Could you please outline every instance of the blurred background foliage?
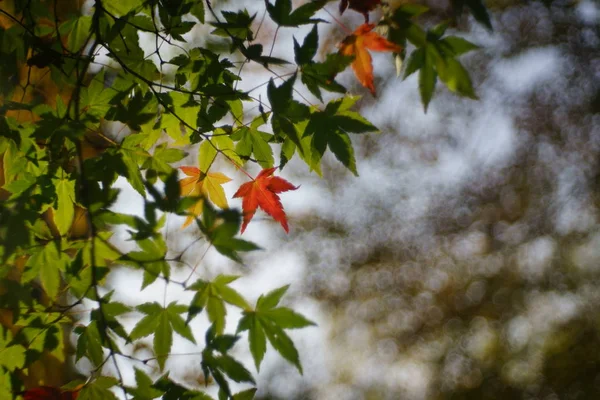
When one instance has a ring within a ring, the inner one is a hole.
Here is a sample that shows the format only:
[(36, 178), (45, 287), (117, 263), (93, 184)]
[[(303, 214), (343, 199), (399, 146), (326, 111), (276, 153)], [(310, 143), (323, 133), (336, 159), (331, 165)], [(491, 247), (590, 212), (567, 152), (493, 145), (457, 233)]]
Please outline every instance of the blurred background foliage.
[[(415, 205), (425, 196), (432, 199), (423, 212), (392, 207), (393, 198), (381, 203), (356, 201), (354, 213), (369, 215), (370, 226), (362, 229), (340, 221), (360, 218), (338, 214), (302, 219), (302, 229), (322, 237), (321, 242), (303, 251), (310, 266), (305, 280), (306, 289), (320, 304), (330, 319), (326, 347), (330, 375), (319, 382), (302, 382), (294, 395), (281, 389), (277, 381), (290, 376), (275, 372), (271, 377), (273, 392), (263, 398), (381, 399), (600, 399), (600, 233), (598, 219), (600, 192), (600, 7), (591, 1), (543, 1), (488, 0), (494, 32), (489, 35), (471, 19), (459, 18), (454, 27), (483, 48), (464, 61), (485, 104), (472, 106), (438, 89), (433, 118), (440, 122), (421, 137), (406, 130), (411, 124), (396, 121), (409, 113), (387, 109), (384, 103), (397, 96), (396, 107), (414, 109), (401, 101), (419, 102), (416, 96), (390, 95), (362, 101), (363, 111), (384, 133), (357, 141), (363, 167), (375, 160), (397, 174), (372, 181), (374, 185), (405, 185), (404, 189), (386, 191), (401, 203)], [(472, 169), (457, 186), (406, 187), (413, 173), (427, 175), (450, 152), (462, 147), (463, 158), (472, 157), (469, 147), (496, 146), (494, 123), (482, 127), (485, 139), (457, 135), (445, 127), (462, 124), (470, 132), (474, 112), (480, 111), (491, 104), (509, 112), (515, 139), (509, 154), (498, 165)], [(535, 76), (511, 76), (507, 84), (498, 78), (497, 70), (539, 51), (551, 51), (560, 67), (543, 64), (535, 56), (526, 61), (534, 71), (558, 67), (557, 79), (535, 83)], [(326, 185), (337, 200), (353, 192), (343, 189), (346, 183), (332, 166)], [(448, 1), (425, 1), (437, 14), (432, 18), (437, 21), (453, 15)], [(402, 146), (404, 154), (385, 152), (390, 145)], [(392, 87), (393, 71), (380, 78)], [(334, 25), (330, 36), (332, 44), (340, 40)], [(387, 90), (414, 90), (395, 86)]]

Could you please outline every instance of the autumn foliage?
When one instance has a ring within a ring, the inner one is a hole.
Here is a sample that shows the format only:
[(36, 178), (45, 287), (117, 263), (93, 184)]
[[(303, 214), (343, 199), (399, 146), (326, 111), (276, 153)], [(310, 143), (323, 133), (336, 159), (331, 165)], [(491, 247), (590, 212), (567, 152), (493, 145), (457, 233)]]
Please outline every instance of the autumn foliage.
[(233, 197), (242, 197), (243, 221), (241, 229), (242, 234), (255, 213), (257, 208), (259, 207), (281, 224), (284, 230), (289, 231), (286, 215), (277, 193), (299, 189), (289, 182), (279, 177), (272, 175), (277, 168), (268, 168), (261, 171), (253, 181), (242, 184)]
[(227, 208), (228, 204), (222, 185), (232, 180), (224, 174), (217, 172), (202, 173), (197, 167), (186, 167), (184, 166), (179, 168), (189, 177), (180, 180), (181, 191), (181, 195), (186, 196), (198, 196), (202, 197), (191, 207), (187, 210), (191, 215), (188, 216), (182, 227), (183, 229), (193, 222), (194, 216), (199, 216), (202, 212), (204, 198), (208, 199), (220, 208)]
[(387, 40), (375, 32), (372, 32), (376, 25), (365, 23), (358, 27), (350, 36), (346, 37), (339, 47), (341, 54), (354, 57), (352, 64), (352, 68), (359, 82), (365, 87), (374, 95), (376, 94), (374, 83), (372, 60), (368, 50), (383, 52), (394, 52), (399, 53), (402, 49), (402, 47)]
[[(253, 181), (242, 184), (233, 197), (242, 197), (243, 221), (241, 232), (242, 234), (258, 208), (259, 207), (281, 224), (285, 231), (289, 231), (287, 220), (283, 207), (277, 194), (286, 191), (298, 189), (287, 181), (279, 177), (272, 176), (276, 168), (263, 169)], [(204, 198), (208, 199), (217, 206), (221, 208), (227, 208), (227, 201), (224, 190), (221, 185), (230, 181), (230, 178), (221, 173), (202, 173), (197, 167), (179, 167), (188, 177), (180, 179), (181, 192), (182, 196), (201, 196), (197, 203), (188, 209), (189, 215), (181, 228), (187, 227), (195, 218), (201, 214)]]

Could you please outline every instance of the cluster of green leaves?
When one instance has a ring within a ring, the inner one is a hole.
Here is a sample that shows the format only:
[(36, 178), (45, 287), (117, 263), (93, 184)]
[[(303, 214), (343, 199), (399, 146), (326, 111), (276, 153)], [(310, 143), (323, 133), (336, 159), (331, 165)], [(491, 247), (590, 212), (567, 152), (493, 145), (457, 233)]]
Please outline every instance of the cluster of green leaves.
[[(419, 88), (423, 105), (426, 111), (433, 96), (438, 76), (451, 92), (473, 99), (477, 99), (469, 73), (456, 58), (479, 47), (460, 36), (444, 36), (448, 27), (448, 20), (426, 30), (414, 21), (430, 9), (426, 6), (415, 4), (406, 4), (401, 6), (388, 15), (382, 24), (388, 28), (388, 39), (406, 48), (408, 42), (415, 47), (404, 64), (406, 52), (396, 55), (397, 61), (397, 66), (405, 65), (403, 78), (405, 79), (412, 74), (419, 71)], [(480, 8), (476, 7), (474, 15), (491, 30), (491, 25), (485, 7), (481, 6), (487, 18), (478, 12)], [(468, 1), (469, 5), (482, 3), (475, 1)], [(402, 72), (398, 68), (398, 73)]]
[[(64, 326), (78, 321), (70, 312), (84, 302), (92, 309), (72, 330), (77, 337), (75, 359), (85, 358), (92, 364), (88, 379), (72, 381), (64, 390), (82, 387), (78, 399), (115, 398), (114, 390), (121, 390), (127, 399), (209, 399), (201, 389), (183, 387), (166, 374), (153, 379), (140, 369), (135, 370), (136, 385), (128, 386), (119, 377), (104, 376), (106, 363), (120, 357), (156, 366), (162, 372), (171, 353), (174, 332), (194, 344), (197, 340), (188, 323), (203, 312), (211, 323), (199, 354), (206, 384), (216, 382), (220, 399), (253, 399), (256, 388), (233, 394), (229, 382), (256, 384), (251, 372), (232, 356), (232, 349), (246, 331), (250, 351), (258, 371), (269, 344), (302, 373), (300, 355), (285, 330), (314, 325), (303, 316), (279, 304), (287, 286), (261, 296), (254, 306), (229, 285), (238, 277), (221, 275), (190, 284), (172, 280), (172, 266), (185, 262), (185, 252), (171, 258), (163, 232), (168, 213), (185, 217), (197, 201), (204, 201), (202, 216), (196, 216), (197, 235), (224, 256), (241, 263), (240, 252), (255, 251), (259, 246), (238, 237), (242, 215), (238, 209), (216, 209), (207, 198), (182, 197), (176, 166), (195, 148), (202, 177), (214, 168), (217, 157), (241, 168), (247, 163), (283, 168), (295, 154), (321, 176), (321, 162), (328, 150), (355, 175), (358, 171), (350, 134), (364, 134), (378, 129), (353, 109), (358, 99), (334, 78), (354, 60), (335, 52), (318, 60), (319, 26), (327, 21), (314, 17), (328, 2), (324, 0), (311, 1), (293, 10), (290, 0), (265, 1), (265, 11), (278, 27), (314, 26), (301, 43), (294, 38), (294, 61), (272, 57), (254, 40), (258, 23), (246, 10), (215, 11), (208, 0), (94, 0), (89, 14), (83, 14), (76, 0), (66, 14), (48, 0), (5, 1), (0, 28), (0, 74), (7, 83), (0, 86), (0, 215), (0, 311), (0, 399), (12, 398), (24, 389), (23, 376), (35, 375), (34, 366), (49, 356), (65, 361)], [(426, 31), (412, 20), (426, 10), (419, 6), (404, 6), (380, 22), (389, 27), (389, 39), (406, 45), (406, 39), (416, 46), (407, 63), (406, 76), (418, 70), (425, 107), (431, 98), (437, 76), (456, 93), (474, 97), (471, 82), (456, 57), (476, 47), (457, 37), (444, 37), (445, 24)], [(142, 291), (158, 279), (196, 293), (190, 304), (156, 302), (128, 305), (114, 301), (102, 288), (116, 265), (131, 267), (142, 274)], [(274, 74), (267, 84), (267, 103), (238, 88), (243, 65), (254, 62)], [(124, 214), (113, 210), (121, 191), (114, 184), (121, 177), (145, 200), (142, 216)], [(112, 227), (124, 226), (137, 248), (126, 253), (111, 241)], [(124, 347), (152, 336), (153, 358), (137, 359)], [(229, 307), (241, 308), (243, 315), (234, 333), (227, 333), (225, 316)], [(298, 100), (294, 88), (301, 83), (322, 103), (315, 106)], [(204, 45), (186, 43), (195, 28), (211, 31)], [(124, 328), (119, 318), (136, 311), (142, 317), (131, 331)], [(149, 37), (156, 47), (150, 54), (141, 47), (140, 32)], [(178, 55), (165, 60), (162, 47), (170, 46)], [(97, 62), (103, 51), (113, 62), (108, 66)], [(323, 104), (323, 91), (340, 96)], [(232, 55), (226, 57), (216, 49), (227, 45)], [(289, 73), (277, 75), (272, 67), (286, 67)], [(89, 73), (92, 65), (101, 72)], [(118, 136), (109, 128), (118, 126)]]

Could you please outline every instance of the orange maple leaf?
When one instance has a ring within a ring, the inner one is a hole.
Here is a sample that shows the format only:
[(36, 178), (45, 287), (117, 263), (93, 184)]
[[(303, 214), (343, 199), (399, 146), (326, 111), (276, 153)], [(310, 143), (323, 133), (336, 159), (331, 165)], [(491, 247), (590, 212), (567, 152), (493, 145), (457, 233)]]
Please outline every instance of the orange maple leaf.
[(289, 232), (286, 215), (277, 193), (298, 189), (298, 188), (282, 178), (276, 176), (272, 176), (277, 167), (262, 170), (253, 181), (242, 184), (233, 197), (242, 197), (243, 221), (241, 233), (243, 233), (256, 211), (257, 207), (259, 207), (281, 224), (285, 231)]
[(340, 14), (343, 14), (347, 7), (363, 14), (367, 23), (369, 20), (369, 12), (371, 11), (380, 4), (381, 4), (381, 0), (341, 0), (339, 7)]
[(387, 51), (400, 52), (402, 47), (387, 40), (378, 34), (371, 31), (376, 25), (365, 23), (358, 27), (350, 36), (346, 37), (339, 46), (341, 54), (355, 57), (351, 65), (357, 78), (362, 85), (370, 90), (374, 96), (376, 93), (373, 81), (373, 75), (372, 58), (367, 50), (378, 51)]
[[(193, 167), (179, 167), (188, 177), (180, 180), (181, 196), (202, 196), (208, 199), (217, 206), (221, 208), (227, 208), (228, 206), (224, 190), (221, 185), (232, 180), (225, 175), (219, 172), (202, 174), (199, 168)], [(204, 199), (200, 199), (196, 204), (187, 210), (193, 215), (189, 215), (182, 226), (182, 230), (194, 221), (194, 217), (202, 213)]]
[(78, 395), (78, 391), (64, 391), (59, 388), (54, 387), (50, 386), (40, 386), (42, 387), (33, 388), (25, 391), (23, 395), (24, 395), (24, 400), (76, 400)]

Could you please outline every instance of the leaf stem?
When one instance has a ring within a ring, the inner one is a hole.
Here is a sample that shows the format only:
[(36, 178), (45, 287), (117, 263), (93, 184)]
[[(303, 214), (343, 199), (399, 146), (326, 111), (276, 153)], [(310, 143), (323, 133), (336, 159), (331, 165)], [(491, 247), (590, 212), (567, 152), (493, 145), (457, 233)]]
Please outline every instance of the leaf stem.
[(347, 34), (350, 35), (352, 34), (352, 30), (351, 30), (346, 26), (337, 18), (325, 7), (323, 7), (323, 9)]

